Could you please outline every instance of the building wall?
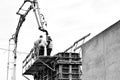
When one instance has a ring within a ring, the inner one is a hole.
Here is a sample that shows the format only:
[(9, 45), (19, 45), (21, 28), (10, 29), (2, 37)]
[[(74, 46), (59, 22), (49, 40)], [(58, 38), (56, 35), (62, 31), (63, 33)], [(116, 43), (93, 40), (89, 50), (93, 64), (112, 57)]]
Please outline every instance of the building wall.
[(94, 37), (90, 40), (84, 44), (82, 46), (83, 63), (83, 73), (82, 80), (120, 80), (120, 21), (118, 21), (118, 22), (114, 24), (96, 36)]

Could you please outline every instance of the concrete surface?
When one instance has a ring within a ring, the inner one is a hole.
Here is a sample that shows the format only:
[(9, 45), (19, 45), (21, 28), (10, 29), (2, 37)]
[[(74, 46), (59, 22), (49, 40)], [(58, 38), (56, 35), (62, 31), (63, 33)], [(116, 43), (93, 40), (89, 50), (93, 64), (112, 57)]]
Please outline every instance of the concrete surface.
[(83, 63), (83, 73), (82, 80), (120, 80), (120, 21), (118, 21), (118, 22), (114, 24), (96, 36), (94, 37), (90, 40), (84, 44), (82, 46)]

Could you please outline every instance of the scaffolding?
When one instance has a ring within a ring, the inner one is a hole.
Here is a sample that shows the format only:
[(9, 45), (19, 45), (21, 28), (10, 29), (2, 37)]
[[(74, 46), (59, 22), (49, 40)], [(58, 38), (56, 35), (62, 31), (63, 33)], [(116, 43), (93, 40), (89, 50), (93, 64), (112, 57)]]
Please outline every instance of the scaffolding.
[[(82, 60), (81, 56), (82, 57), (80, 53), (75, 52), (77, 49), (81, 47), (81, 44), (79, 47), (78, 44), (80, 41), (83, 41), (82, 45), (84, 42), (85, 38), (89, 36), (90, 34), (89, 32), (89, 34), (76, 41), (75, 43), (63, 52), (58, 53), (53, 56), (40, 56), (35, 54), (39, 54), (38, 53), (34, 51), (34, 52), (29, 53), (28, 55), (23, 62), (23, 76), (28, 75), (32, 75), (34, 78), (34, 80), (81, 80), (82, 70)], [(69, 51), (71, 52), (68, 52)]]
[(23, 62), (23, 73), (24, 77), (26, 75), (30, 75), (34, 77), (34, 80), (81, 80), (82, 70), (81, 72), (81, 67), (82, 63), (81, 62), (81, 58), (79, 57), (79, 53), (66, 53), (63, 52), (59, 53), (53, 56), (37, 56), (35, 59), (34, 54), (35, 53), (30, 53), (25, 59)]

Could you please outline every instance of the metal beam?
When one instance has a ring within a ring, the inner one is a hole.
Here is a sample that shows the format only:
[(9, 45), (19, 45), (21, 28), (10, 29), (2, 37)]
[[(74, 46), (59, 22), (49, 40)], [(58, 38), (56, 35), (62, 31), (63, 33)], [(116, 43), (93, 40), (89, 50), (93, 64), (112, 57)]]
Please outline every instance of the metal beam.
[(85, 36), (84, 36), (75, 42), (73, 42), (75, 43), (63, 52), (66, 52), (75, 46), (75, 44), (76, 44), (87, 37), (90, 36), (90, 33), (88, 34)]

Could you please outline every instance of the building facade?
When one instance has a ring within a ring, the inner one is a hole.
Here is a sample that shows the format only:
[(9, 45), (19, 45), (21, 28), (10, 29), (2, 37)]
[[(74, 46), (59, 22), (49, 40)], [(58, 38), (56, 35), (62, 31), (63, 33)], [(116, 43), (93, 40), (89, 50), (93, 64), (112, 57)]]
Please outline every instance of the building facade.
[(82, 80), (120, 80), (120, 21), (117, 22), (108, 28), (106, 29), (102, 32), (91, 39), (84, 44), (82, 46), (82, 65), (83, 71)]

